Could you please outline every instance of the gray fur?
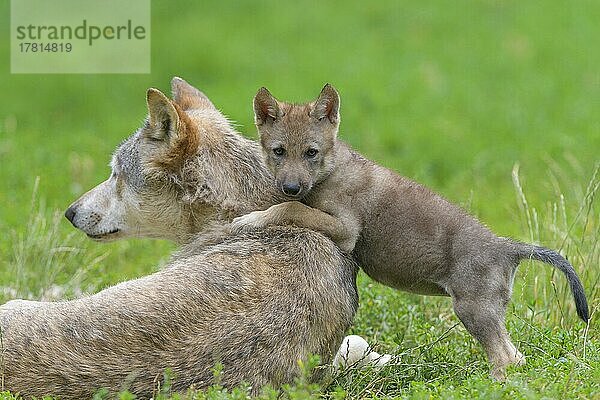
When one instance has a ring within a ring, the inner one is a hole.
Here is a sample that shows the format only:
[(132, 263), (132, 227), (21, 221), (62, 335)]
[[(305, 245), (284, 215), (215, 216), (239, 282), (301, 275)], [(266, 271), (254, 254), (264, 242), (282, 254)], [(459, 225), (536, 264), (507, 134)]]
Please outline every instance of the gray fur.
[[(108, 179), (82, 196), (69, 207), (66, 214), (73, 224), (97, 241), (108, 241), (128, 237), (149, 237), (169, 239), (181, 244), (189, 242), (193, 235), (213, 220), (227, 220), (253, 210), (266, 208), (275, 202), (283, 201), (284, 197), (273, 183), (272, 175), (262, 161), (260, 145), (238, 134), (226, 118), (209, 102), (193, 103), (193, 91), (186, 91), (184, 80), (173, 80), (173, 94), (182, 93), (178, 98), (182, 105), (201, 107), (185, 109), (155, 89), (149, 89), (149, 116), (143, 126), (117, 148), (111, 161), (112, 173)], [(159, 118), (166, 115), (175, 120), (167, 123)], [(160, 113), (160, 107), (171, 108), (171, 113)], [(152, 112), (160, 114), (152, 119)]]
[[(455, 311), (469, 332), (481, 342), (493, 366), (492, 376), (503, 380), (506, 364), (524, 362), (524, 358), (510, 341), (504, 322), (506, 307), (511, 296), (514, 275), (519, 262), (526, 257), (551, 264), (565, 273), (573, 292), (579, 316), (585, 321), (589, 319), (587, 304), (582, 286), (572, 266), (556, 252), (540, 247), (525, 245), (498, 237), (473, 217), (423, 186), (369, 161), (337, 139), (339, 123), (339, 97), (334, 88), (327, 84), (316, 101), (301, 105), (279, 102), (263, 87), (255, 98), (256, 121), (266, 160), (280, 188), (299, 187), (299, 194), (264, 211), (256, 211), (234, 220), (233, 225), (237, 231), (277, 224), (291, 224), (323, 232), (337, 243), (341, 249), (352, 253), (365, 272), (374, 279), (394, 288), (427, 295), (444, 295), (453, 297)], [(273, 118), (264, 113), (267, 104)]]
[(266, 384), (275, 386), (292, 381), (300, 373), (298, 362), (313, 354), (320, 355), (325, 363), (331, 360), (352, 320), (357, 304), (354, 263), (320, 234), (297, 228), (274, 227), (263, 231), (230, 237), (218, 244), (200, 248), (192, 242), (162, 270), (152, 275), (117, 285), (81, 299), (51, 303), (8, 303), (0, 308), (0, 324), (3, 335), (5, 388), (26, 397), (54, 394), (63, 399), (89, 399), (99, 388), (107, 388), (112, 394), (126, 388), (142, 398), (150, 398), (166, 367), (174, 372), (173, 391), (185, 391), (190, 385), (202, 389), (214, 383), (212, 369), (218, 361), (224, 366), (220, 384), (231, 387), (247, 381), (256, 391)]
[(120, 145), (112, 159), (112, 176), (72, 204), (65, 214), (70, 221), (94, 240), (105, 241), (134, 236), (171, 239), (185, 245), (164, 269), (150, 276), (123, 283), (81, 299), (59, 302), (11, 301), (0, 307), (4, 388), (28, 396), (58, 395), (61, 399), (86, 399), (103, 386), (113, 393), (126, 387), (141, 398), (149, 398), (166, 367), (175, 373), (173, 388), (179, 392), (191, 385), (201, 389), (213, 383), (211, 371), (217, 361), (225, 365), (221, 381), (227, 388), (245, 381), (251, 384), (255, 394), (264, 383), (275, 386), (292, 381), (299, 373), (298, 361), (313, 353), (321, 356), (323, 363), (331, 360), (357, 308), (356, 265), (322, 234), (299, 228), (281, 227), (233, 236), (225, 222), (235, 216), (282, 200), (262, 159), (257, 144), (238, 135), (205, 96), (177, 77), (173, 81), (174, 102), (155, 89), (148, 90), (149, 117), (142, 128)]
[(515, 251), (520, 260), (529, 259), (540, 261), (552, 265), (564, 273), (568, 281), (575, 300), (577, 314), (582, 320), (587, 322), (590, 318), (588, 305), (583, 286), (572, 265), (560, 254), (553, 250), (539, 246), (518, 242), (514, 242), (515, 247)]

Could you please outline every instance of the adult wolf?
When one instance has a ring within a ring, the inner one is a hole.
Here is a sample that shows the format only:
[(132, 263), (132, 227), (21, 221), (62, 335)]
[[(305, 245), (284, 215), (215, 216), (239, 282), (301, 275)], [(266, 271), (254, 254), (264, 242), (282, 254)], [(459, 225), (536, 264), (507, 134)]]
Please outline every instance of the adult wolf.
[(84, 298), (62, 302), (12, 301), (0, 307), (0, 325), (2, 336), (2, 373), (4, 388), (28, 396), (56, 395), (63, 399), (90, 398), (97, 389), (106, 388), (113, 393), (125, 387), (140, 397), (150, 397), (156, 380), (160, 380), (166, 367), (174, 372), (173, 390), (184, 390), (191, 385), (201, 389), (212, 383), (212, 369), (217, 362), (223, 364), (221, 383), (229, 387), (248, 381), (256, 393), (265, 383), (277, 386), (299, 375), (298, 361), (313, 353), (330, 360), (352, 320), (357, 306), (356, 267), (331, 241), (320, 234), (298, 228), (273, 228), (232, 237), (214, 223), (275, 202), (278, 196), (255, 143), (240, 136), (202, 93), (176, 77), (172, 83), (174, 101), (153, 88), (146, 92), (149, 116), (142, 128), (120, 145), (112, 158), (112, 177), (81, 197), (65, 213), (73, 224), (95, 240), (103, 241), (132, 236), (171, 238), (184, 246), (164, 269), (150, 276), (123, 283)]

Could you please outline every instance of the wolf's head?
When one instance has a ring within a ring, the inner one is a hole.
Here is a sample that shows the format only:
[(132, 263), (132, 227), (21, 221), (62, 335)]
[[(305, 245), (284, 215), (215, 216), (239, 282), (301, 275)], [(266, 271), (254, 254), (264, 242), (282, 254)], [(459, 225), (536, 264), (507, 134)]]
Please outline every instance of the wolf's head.
[(162, 238), (183, 243), (214, 219), (231, 217), (260, 207), (261, 200), (267, 201), (275, 189), (269, 181), (273, 179), (261, 162), (258, 146), (235, 132), (228, 121), (203, 93), (178, 77), (172, 80), (173, 101), (156, 89), (148, 89), (147, 94), (148, 117), (142, 127), (120, 145), (114, 153), (111, 163), (112, 173), (108, 179), (82, 196), (67, 209), (65, 216), (92, 239), (106, 241), (132, 236)]
[(275, 176), (277, 185), (282, 192), (291, 198), (300, 198), (306, 195), (314, 185), (327, 177), (333, 169), (335, 160), (335, 143), (340, 120), (339, 110), (340, 100), (338, 92), (327, 83), (316, 100), (305, 104), (292, 104), (281, 102), (274, 98), (266, 88), (261, 88), (254, 99), (255, 119), (267, 164)]

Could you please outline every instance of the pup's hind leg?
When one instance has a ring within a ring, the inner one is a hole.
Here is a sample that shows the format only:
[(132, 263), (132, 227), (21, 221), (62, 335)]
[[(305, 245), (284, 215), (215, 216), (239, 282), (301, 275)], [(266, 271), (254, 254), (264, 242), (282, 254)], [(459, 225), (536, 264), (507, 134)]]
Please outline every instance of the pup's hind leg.
[(467, 293), (452, 293), (454, 309), (457, 315), (466, 328), (482, 345), (492, 366), (491, 374), (494, 379), (502, 381), (506, 378), (505, 372), (508, 365), (513, 364), (521, 365), (525, 364), (525, 358), (517, 349), (511, 341), (505, 326), (505, 312), (508, 300), (504, 294), (486, 291), (481, 288), (473, 288)]

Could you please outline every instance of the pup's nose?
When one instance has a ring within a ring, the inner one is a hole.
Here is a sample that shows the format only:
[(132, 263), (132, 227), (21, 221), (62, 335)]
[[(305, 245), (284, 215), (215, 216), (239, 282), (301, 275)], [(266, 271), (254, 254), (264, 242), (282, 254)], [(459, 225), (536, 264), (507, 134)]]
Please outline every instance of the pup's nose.
[(74, 218), (76, 214), (76, 207), (72, 206), (70, 206), (65, 212), (65, 216), (73, 225), (74, 223)]
[(296, 196), (300, 193), (301, 189), (300, 185), (296, 183), (284, 183), (282, 187), (284, 194), (291, 196)]

